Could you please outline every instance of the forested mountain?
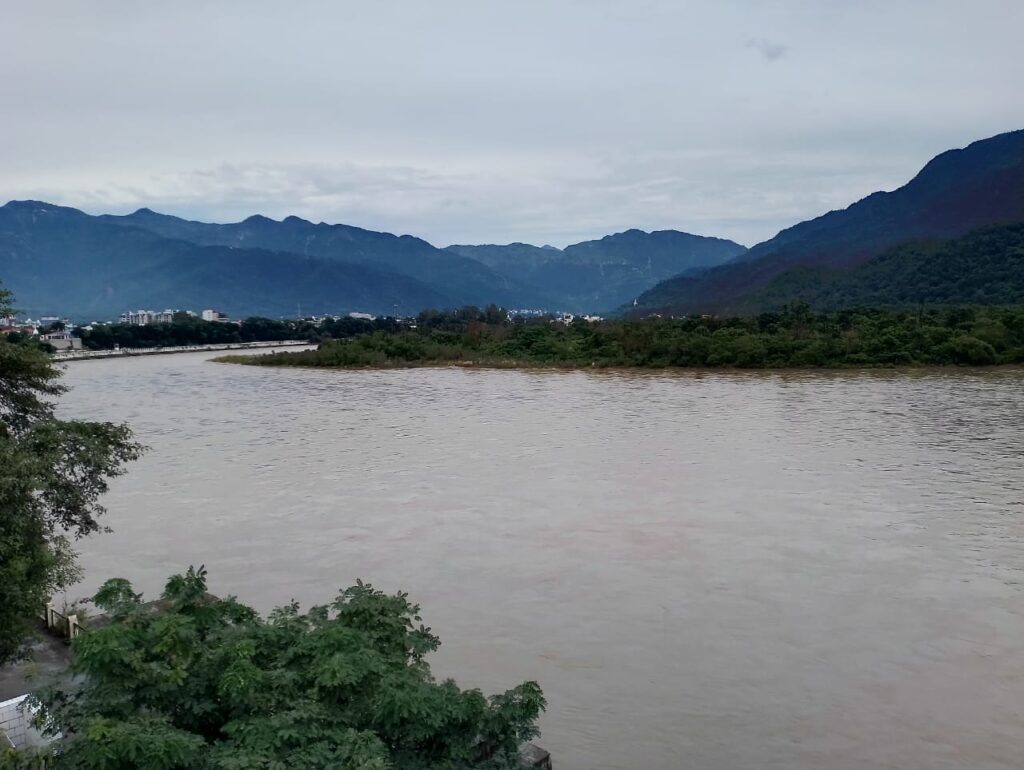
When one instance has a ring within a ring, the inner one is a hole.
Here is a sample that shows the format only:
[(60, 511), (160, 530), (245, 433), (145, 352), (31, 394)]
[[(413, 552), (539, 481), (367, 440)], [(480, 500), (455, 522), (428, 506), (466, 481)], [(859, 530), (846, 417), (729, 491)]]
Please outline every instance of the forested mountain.
[(861, 266), (845, 270), (826, 268), (800, 268), (786, 272), (750, 297), (759, 307), (773, 309), (793, 301), (804, 301), (819, 309), (834, 309), (871, 306), (911, 306), (933, 304), (1024, 304), (1024, 222), (1014, 224), (981, 228), (959, 239), (914, 241), (892, 248)]
[(522, 283), (542, 287), (560, 299), (564, 309), (579, 311), (607, 310), (631, 301), (659, 281), (681, 273), (701, 270), (729, 262), (746, 252), (745, 246), (727, 240), (699, 236), (672, 230), (649, 232), (632, 229), (599, 239), (570, 245), (563, 250), (517, 243), (504, 246), (488, 245), (482, 246), (452, 245), (448, 250), (480, 261)]
[(772, 239), (752, 247), (740, 260), (697, 276), (679, 276), (656, 286), (641, 297), (638, 304), (642, 311), (699, 312), (748, 312), (757, 308), (756, 293), (787, 271), (799, 268), (847, 268), (862, 264), (893, 246), (915, 239), (957, 237), (981, 226), (1024, 221), (1024, 131), (1015, 131), (973, 143), (964, 149), (945, 152), (930, 161), (914, 179), (894, 192), (877, 192), (843, 210), (835, 211), (784, 230)]
[[(280, 222), (257, 215), (232, 225), (195, 222), (142, 209), (126, 216), (90, 216), (78, 210), (34, 201), (14, 201), (0, 208), (0, 280), (14, 290), (23, 308), (33, 314), (60, 313), (82, 318), (108, 317), (133, 307), (218, 307), (233, 315), (292, 315), (300, 304), (307, 312), (340, 313), (355, 310), (412, 314), (424, 308), (497, 304), (505, 307), (600, 312), (637, 303), (636, 313), (748, 313), (801, 296), (824, 307), (860, 302), (1004, 301), (998, 297), (1017, 297), (1013, 229), (947, 244), (980, 227), (1024, 222), (1024, 131), (1015, 131), (936, 156), (912, 181), (895, 191), (875, 193), (845, 209), (803, 222), (748, 250), (735, 242), (669, 230), (650, 232), (631, 230), (559, 249), (525, 244), (435, 247), (421, 239), (289, 217)], [(992, 251), (996, 242), (1009, 251)]]
[(436, 248), (424, 240), (408, 235), (399, 236), (341, 224), (313, 223), (295, 216), (279, 221), (256, 215), (237, 223), (217, 224), (191, 221), (143, 209), (126, 216), (102, 216), (105, 222), (146, 229), (164, 236), (204, 245), (215, 245), (239, 248), (258, 248), (368, 266), (412, 277), (449, 297), (456, 304), (526, 304), (532, 306), (549, 304), (551, 299), (544, 292), (516, 282), (477, 261)]
[(562, 249), (526, 245), (436, 248), (421, 239), (371, 231), (345, 225), (315, 224), (293, 216), (279, 222), (257, 215), (232, 225), (195, 222), (142, 209), (125, 216), (91, 216), (78, 210), (35, 201), (13, 201), (0, 208), (0, 278), (15, 291), (23, 308), (34, 313), (60, 313), (89, 318), (113, 315), (132, 307), (220, 307), (232, 314), (293, 314), (300, 303), (308, 312), (368, 311), (414, 313), (423, 308), (497, 304), (508, 307), (594, 312), (609, 309), (632, 298), (669, 274), (721, 263), (744, 252), (739, 244), (672, 231), (649, 233), (634, 230)]
[(563, 251), (553, 246), (537, 246), (519, 242), (502, 245), (489, 244), (479, 245), (450, 245), (444, 250), (477, 260), (497, 270), (505, 272), (517, 272), (526, 274), (552, 261), (557, 261), (563, 258)]
[(299, 303), (309, 312), (338, 312), (356, 310), (391, 312), (396, 304), (404, 312), (414, 312), (423, 307), (452, 305), (456, 299), (411, 277), (370, 267), (260, 249), (207, 246), (164, 237), (144, 229), (113, 224), (75, 209), (28, 201), (12, 202), (0, 208), (0, 280), (16, 294), (20, 308), (35, 315), (57, 313), (83, 319), (110, 317), (133, 307), (222, 308), (234, 314), (294, 315)]

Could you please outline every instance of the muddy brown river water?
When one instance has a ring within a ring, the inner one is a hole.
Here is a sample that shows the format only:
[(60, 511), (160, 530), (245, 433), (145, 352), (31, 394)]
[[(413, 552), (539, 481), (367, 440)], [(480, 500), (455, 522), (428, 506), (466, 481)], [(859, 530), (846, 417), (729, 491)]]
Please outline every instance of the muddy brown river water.
[(432, 661), (436, 673), (491, 691), (536, 678), (550, 699), (541, 740), (560, 770), (616, 769), (801, 770), (1018, 770), (1024, 760), (1024, 371), (789, 373), (597, 373), (436, 369), (352, 372), (264, 369), (210, 363), (204, 353), (71, 363), (67, 368), (63, 414), (128, 422), (151, 451), (112, 486), (106, 521), (115, 531), (80, 543), (87, 593), (108, 576), (125, 576), (151, 596), (174, 571), (205, 562), (214, 593), (232, 593), (263, 610), (292, 599), (321, 604), (359, 577), (387, 590), (408, 589), (443, 644)]

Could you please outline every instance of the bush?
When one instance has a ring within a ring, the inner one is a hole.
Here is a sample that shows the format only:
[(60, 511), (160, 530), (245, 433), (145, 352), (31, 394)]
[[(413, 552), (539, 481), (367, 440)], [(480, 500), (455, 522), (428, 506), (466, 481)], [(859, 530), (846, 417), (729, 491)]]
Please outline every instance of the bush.
[(957, 364), (978, 366), (995, 364), (997, 360), (996, 352), (992, 345), (977, 338), (969, 335), (960, 335), (953, 338), (947, 345), (947, 350), (950, 360)]
[(267, 619), (233, 599), (219, 599), (207, 593), (204, 568), (170, 578), (160, 603), (144, 605), (125, 579), (108, 581), (94, 599), (113, 618), (111, 623), (75, 640), (74, 680), (38, 694), (44, 720), (51, 719), (49, 733), (61, 733), (52, 748), (58, 768), (191, 768), (211, 770), (242, 768), (319, 768), (449, 770), (515, 767), (519, 745), (537, 735), (536, 722), (546, 703), (538, 684), (529, 681), (490, 699), (477, 690), (460, 690), (453, 681), (436, 682), (424, 657), (441, 643), (420, 621), (419, 610), (403, 593), (387, 595), (362, 582), (342, 592), (331, 604), (300, 612), (297, 603), (274, 610)]

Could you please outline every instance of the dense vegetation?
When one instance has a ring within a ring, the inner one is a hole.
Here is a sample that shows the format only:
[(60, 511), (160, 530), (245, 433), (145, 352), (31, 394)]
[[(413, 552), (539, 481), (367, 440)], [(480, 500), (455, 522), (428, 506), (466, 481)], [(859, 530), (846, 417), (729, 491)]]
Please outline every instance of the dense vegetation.
[(390, 318), (366, 319), (344, 317), (337, 319), (327, 319), (318, 325), (309, 320), (283, 321), (256, 317), (247, 319), (238, 324), (205, 321), (182, 314), (171, 323), (161, 323), (136, 326), (123, 324), (95, 325), (90, 330), (80, 329), (84, 348), (96, 350), (112, 349), (116, 345), (125, 348), (137, 348), (235, 343), (261, 341), (306, 340), (317, 341), (323, 338), (343, 338), (375, 331), (393, 330), (398, 328), (396, 320)]
[[(139, 448), (124, 425), (56, 419), (53, 400), (65, 390), (58, 382), (60, 373), (45, 350), (30, 342), (21, 343), (0, 337), (0, 663), (16, 656), (35, 624), (35, 619), (52, 593), (75, 583), (78, 573), (69, 536), (79, 537), (100, 530), (98, 519), (103, 510), (98, 501), (107, 488), (107, 479), (120, 473), (124, 464), (138, 456)], [(0, 289), (0, 315), (10, 314), (9, 293)]]
[(756, 305), (771, 307), (798, 299), (822, 309), (862, 306), (913, 306), (923, 304), (1024, 304), (1024, 222), (979, 229), (962, 238), (950, 240), (918, 241), (900, 245), (859, 267), (843, 271), (806, 268), (785, 273), (753, 298)]
[(144, 605), (125, 579), (108, 581), (93, 600), (113, 618), (111, 624), (90, 631), (75, 641), (74, 678), (39, 693), (39, 702), (57, 740), (48, 759), (26, 755), (8, 760), (22, 769), (49, 761), (58, 768), (239, 770), (246, 768), (370, 770), (443, 770), (515, 768), (519, 745), (537, 735), (536, 722), (546, 703), (536, 682), (527, 682), (489, 699), (477, 690), (462, 690), (451, 680), (436, 682), (424, 657), (441, 643), (421, 622), (418, 609), (403, 593), (387, 595), (362, 582), (344, 591), (328, 606), (313, 607), (303, 614), (296, 603), (274, 610), (266, 620), (235, 599), (219, 599), (207, 593), (204, 569), (170, 578), (160, 603)]
[(410, 366), (453, 363), (489, 366), (641, 367), (748, 367), (752, 368), (893, 366), (898, 365), (984, 365), (1024, 362), (1024, 308), (948, 307), (909, 311), (861, 310), (815, 313), (805, 304), (794, 304), (778, 312), (749, 317), (652, 318), (641, 320), (561, 323), (551, 319), (504, 321), (501, 312), (468, 309), (452, 313), (422, 313), (416, 327), (395, 332), (376, 332), (344, 340), (324, 341), (317, 350), (254, 356), (228, 356), (217, 360), (271, 366), (364, 367)]

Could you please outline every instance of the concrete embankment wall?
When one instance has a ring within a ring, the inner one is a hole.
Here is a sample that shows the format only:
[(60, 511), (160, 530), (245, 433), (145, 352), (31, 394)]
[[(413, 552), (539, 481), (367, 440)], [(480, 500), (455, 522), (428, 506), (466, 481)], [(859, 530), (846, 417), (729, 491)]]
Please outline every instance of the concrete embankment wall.
[(0, 751), (11, 746), (18, 749), (34, 746), (44, 746), (47, 740), (30, 724), (33, 713), (22, 706), (27, 696), (23, 695), (10, 700), (0, 702)]
[(238, 343), (147, 348), (124, 348), (117, 350), (82, 350), (60, 351), (53, 354), (53, 359), (61, 361), (86, 360), (104, 358), (117, 358), (147, 355), (158, 355), (193, 352), (243, 350), (292, 346), (306, 346), (312, 344), (307, 341), (301, 340), (291, 340), (287, 341)]

